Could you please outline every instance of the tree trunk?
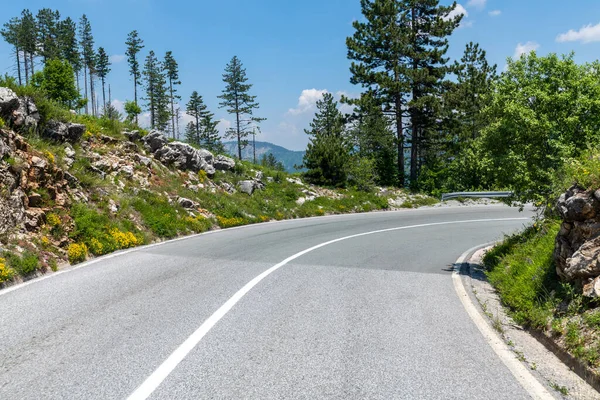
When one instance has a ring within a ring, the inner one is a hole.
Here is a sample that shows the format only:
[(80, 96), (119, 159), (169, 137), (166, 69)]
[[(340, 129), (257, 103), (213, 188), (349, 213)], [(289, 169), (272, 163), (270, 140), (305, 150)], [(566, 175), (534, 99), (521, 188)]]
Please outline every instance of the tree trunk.
[(17, 63), (18, 79), (20, 87), (22, 84), (21, 70), (19, 49), (18, 46), (15, 46), (16, 59)]
[[(137, 79), (134, 75), (134, 102), (136, 105), (137, 107)], [(135, 115), (135, 120), (137, 126), (139, 123), (138, 118), (138, 114)]]
[(103, 112), (106, 113), (106, 108), (105, 91), (105, 79), (103, 76), (101, 79), (102, 86), (103, 104)]
[[(411, 123), (411, 150), (410, 185), (413, 187), (417, 179), (418, 157), (420, 144), (418, 135), (419, 131), (418, 120), (417, 116), (418, 110), (413, 106), (410, 111)], [(412, 79), (412, 102), (414, 103), (419, 97), (417, 89), (417, 85), (415, 82), (417, 74), (418, 66), (416, 58), (413, 58), (412, 63), (413, 78)], [(416, 36), (417, 32), (416, 23), (416, 15), (414, 6), (411, 10), (411, 24), (413, 48), (416, 48)]]
[(86, 103), (85, 104), (85, 113), (88, 114), (89, 114), (89, 110), (88, 105), (89, 101), (88, 94), (87, 73), (87, 67), (84, 66), (84, 87)]
[(30, 61), (31, 73), (32, 77), (34, 73), (35, 73), (34, 66), (34, 55), (35, 54), (31, 53), (29, 55), (30, 57)]
[(90, 91), (92, 110), (92, 115), (96, 116), (96, 98), (94, 88), (94, 76), (91, 70), (90, 71), (89, 75), (90, 81)]
[(256, 149), (255, 140), (256, 134), (257, 133), (253, 132), (253, 163), (256, 164)]
[(396, 95), (395, 103), (396, 129), (397, 138), (398, 158), (397, 168), (398, 170), (398, 183), (400, 188), (403, 188), (405, 184), (404, 173), (404, 166), (405, 162), (404, 157), (404, 137), (402, 115), (402, 102), (401, 95)]
[(29, 68), (27, 55), (24, 51), (24, 65), (25, 75), (26, 85), (28, 85), (29, 81)]
[(235, 100), (236, 106), (236, 122), (238, 146), (238, 155), (240, 162), (242, 159), (242, 152), (241, 141), (240, 120), (240, 116), (239, 105), (237, 95), (236, 98), (236, 102)]
[(197, 145), (200, 145), (200, 133), (199, 120), (199, 116), (197, 112), (196, 113), (195, 117), (196, 119), (196, 129)]
[(173, 79), (169, 78), (170, 87), (171, 107), (172, 130), (173, 139), (176, 139), (175, 134), (175, 120), (174, 107), (173, 88), (172, 80)]

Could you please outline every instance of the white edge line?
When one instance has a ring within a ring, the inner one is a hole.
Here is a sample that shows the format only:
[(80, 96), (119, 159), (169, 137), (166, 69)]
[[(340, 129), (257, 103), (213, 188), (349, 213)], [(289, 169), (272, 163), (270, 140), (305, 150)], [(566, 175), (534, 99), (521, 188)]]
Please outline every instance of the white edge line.
[(497, 219), (485, 219), (429, 223), (392, 228), (356, 234), (328, 241), (304, 250), (289, 257), (260, 274), (249, 282), (238, 291), (218, 309), (206, 320), (134, 391), (128, 398), (128, 400), (146, 400), (178, 365), (199, 343), (208, 332), (254, 287), (268, 276), (291, 261), (317, 249), (345, 240), (373, 234), (432, 226), (485, 222), (527, 220), (531, 218), (499, 218)]
[[(388, 211), (384, 210), (380, 210), (362, 213), (335, 214), (331, 215), (270, 221), (262, 223), (248, 224), (240, 226), (214, 230), (189, 235), (156, 243), (140, 246), (125, 250), (113, 252), (113, 253), (98, 257), (88, 261), (51, 273), (17, 284), (1, 289), (0, 290), (0, 297), (7, 294), (33, 284), (49, 279), (95, 264), (99, 262), (139, 251), (172, 243), (196, 238), (202, 236), (242, 229), (253, 228), (270, 224), (288, 223), (301, 221), (318, 219), (322, 220), (332, 218), (342, 218), (347, 217), (373, 214), (396, 213), (405, 213), (417, 210), (405, 209)], [(466, 208), (463, 206), (451, 206), (449, 207), (424, 207), (417, 209), (420, 211), (426, 211), (452, 208), (457, 209)], [(490, 207), (496, 207), (496, 205), (486, 205)]]
[(485, 340), (516, 379), (532, 398), (537, 400), (556, 399), (531, 373), (517, 358), (504, 341), (491, 327), (472, 302), (463, 284), (460, 273), (460, 269), (469, 257), (474, 251), (492, 244), (490, 243), (483, 245), (477, 246), (464, 252), (456, 262), (456, 266), (452, 276), (455, 290), (461, 302), (471, 319), (483, 336)]

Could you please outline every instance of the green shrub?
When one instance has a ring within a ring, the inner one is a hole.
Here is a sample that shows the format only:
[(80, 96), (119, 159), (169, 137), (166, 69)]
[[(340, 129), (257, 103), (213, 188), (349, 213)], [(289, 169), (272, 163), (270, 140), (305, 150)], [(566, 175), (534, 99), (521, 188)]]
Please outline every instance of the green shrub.
[(5, 252), (4, 256), (9, 267), (15, 270), (19, 275), (25, 276), (30, 274), (38, 270), (40, 266), (40, 262), (37, 255), (29, 251), (25, 251), (21, 256), (9, 252)]

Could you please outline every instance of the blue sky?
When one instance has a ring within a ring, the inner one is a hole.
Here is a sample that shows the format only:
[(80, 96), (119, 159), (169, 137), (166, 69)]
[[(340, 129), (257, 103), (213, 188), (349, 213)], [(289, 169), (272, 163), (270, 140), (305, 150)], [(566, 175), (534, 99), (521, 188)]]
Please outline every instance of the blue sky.
[[(84, 12), (91, 21), (96, 46), (103, 46), (113, 58), (112, 70), (108, 79), (116, 105), (133, 97), (133, 84), (129, 77), (127, 64), (123, 57), (127, 33), (136, 28), (145, 43), (143, 58), (151, 48), (161, 57), (170, 49), (179, 63), (182, 84), (179, 90), (184, 105), (193, 89), (203, 95), (209, 107), (223, 122), (219, 125), (223, 130), (232, 118), (224, 110), (218, 109), (218, 96), (223, 88), (222, 75), (224, 66), (236, 54), (242, 61), (261, 107), (256, 115), (268, 118), (262, 125), (262, 135), (256, 139), (268, 141), (293, 149), (304, 149), (308, 138), (303, 132), (314, 115), (314, 104), (325, 89), (335, 94), (357, 94), (361, 89), (350, 84), (349, 62), (346, 58), (345, 38), (353, 33), (352, 21), (361, 17), (359, 0), (305, 0), (301, 2), (282, 0), (168, 1), (148, 0), (28, 0), (27, 7), (35, 13), (41, 8), (48, 7), (59, 10), (62, 17), (70, 16), (77, 21)], [(596, 0), (561, 1), (556, 0), (462, 0), (457, 10), (466, 13), (462, 26), (452, 35), (449, 56), (459, 59), (468, 41), (478, 42), (488, 53), (489, 60), (504, 69), (506, 58), (534, 49), (540, 54), (575, 52), (578, 62), (593, 61), (600, 55), (600, 3)], [(3, 40), (0, 44), (0, 73), (12, 72), (9, 46)], [(25, 3), (8, 1), (2, 8), (2, 23), (19, 14)]]

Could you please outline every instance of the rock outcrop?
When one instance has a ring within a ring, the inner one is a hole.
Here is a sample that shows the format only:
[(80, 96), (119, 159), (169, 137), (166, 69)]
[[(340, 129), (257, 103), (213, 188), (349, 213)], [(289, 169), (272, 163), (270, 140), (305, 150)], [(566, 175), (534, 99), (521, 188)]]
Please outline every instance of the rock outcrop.
[(556, 239), (554, 254), (558, 274), (564, 281), (582, 283), (584, 290), (584, 294), (589, 297), (600, 297), (600, 191), (587, 191), (577, 186), (573, 186), (565, 193), (561, 195), (557, 203), (557, 208), (563, 220), (560, 231)]
[(20, 131), (34, 129), (36, 128), (40, 120), (40, 114), (32, 99), (28, 97), (19, 97), (10, 89), (4, 87), (0, 87), (0, 116), (11, 126), (15, 129)]
[(176, 141), (174, 142), (169, 142), (164, 134), (158, 131), (154, 130), (142, 138), (143, 143), (147, 150), (153, 154), (155, 159), (166, 165), (172, 166), (183, 171), (192, 171), (197, 172), (201, 170), (205, 171), (209, 176), (213, 176), (217, 169), (223, 171), (232, 170), (235, 166), (235, 161), (227, 157), (221, 156), (215, 157), (210, 151), (203, 149), (197, 149), (186, 143)]
[(79, 141), (83, 135), (86, 129), (85, 125), (74, 123), (65, 123), (55, 120), (49, 120), (47, 123), (42, 133), (43, 136), (52, 140), (63, 143), (64, 142), (75, 143)]

